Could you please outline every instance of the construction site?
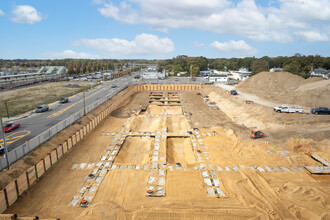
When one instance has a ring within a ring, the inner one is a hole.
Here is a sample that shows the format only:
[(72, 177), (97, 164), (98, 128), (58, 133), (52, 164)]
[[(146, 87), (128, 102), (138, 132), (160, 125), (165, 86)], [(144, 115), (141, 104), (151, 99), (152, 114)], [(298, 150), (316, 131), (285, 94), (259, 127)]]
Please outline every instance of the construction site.
[[(1, 215), (0, 219), (25, 217), (49, 219), (183, 219), (330, 219), (330, 178), (329, 173), (330, 149), (330, 115), (296, 114), (280, 114), (262, 105), (248, 104), (243, 100), (233, 96), (223, 89), (213, 85), (181, 85), (138, 85), (129, 87), (61, 132), (13, 165), (12, 169), (1, 173), (1, 186), (4, 192), (0, 194)], [(266, 136), (258, 139), (251, 139), (251, 129), (261, 129)]]

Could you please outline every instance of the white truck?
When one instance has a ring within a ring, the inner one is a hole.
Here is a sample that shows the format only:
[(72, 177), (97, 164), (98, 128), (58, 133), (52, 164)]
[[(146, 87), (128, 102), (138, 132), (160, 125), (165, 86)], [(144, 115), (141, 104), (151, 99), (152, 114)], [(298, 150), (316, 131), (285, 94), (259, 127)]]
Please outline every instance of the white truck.
[(303, 113), (303, 108), (301, 106), (293, 105), (280, 105), (282, 106), (274, 107), (274, 110), (275, 112), (284, 113), (282, 112), (287, 113)]

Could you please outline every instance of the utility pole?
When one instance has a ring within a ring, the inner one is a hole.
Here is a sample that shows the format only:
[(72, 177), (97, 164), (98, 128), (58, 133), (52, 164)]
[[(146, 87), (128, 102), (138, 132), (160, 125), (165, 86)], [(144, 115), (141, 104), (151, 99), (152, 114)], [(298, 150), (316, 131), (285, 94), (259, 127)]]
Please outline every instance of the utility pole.
[(190, 78), (192, 78), (192, 65), (190, 65)]
[(103, 69), (102, 74), (102, 80), (104, 84), (104, 68), (106, 67), (102, 67), (102, 71)]
[(85, 104), (86, 106), (85, 101), (85, 92), (83, 92), (83, 96), (84, 110), (84, 117), (86, 114), (86, 109)]
[(1, 132), (2, 130), (4, 145), (5, 155), (7, 163), (7, 169), (10, 169), (10, 164), (8, 154), (8, 150), (6, 140), (6, 136), (4, 130), (3, 122), (1, 117), (0, 116)]
[(5, 103), (7, 114), (7, 118), (9, 118), (9, 113), (7, 103), (5, 101), (4, 105)]

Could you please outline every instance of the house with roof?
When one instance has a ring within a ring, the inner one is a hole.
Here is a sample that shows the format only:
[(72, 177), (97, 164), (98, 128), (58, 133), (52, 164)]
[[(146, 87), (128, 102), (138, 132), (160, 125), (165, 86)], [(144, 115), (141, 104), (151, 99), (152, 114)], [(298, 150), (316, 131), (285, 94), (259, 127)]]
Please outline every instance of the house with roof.
[(312, 76), (327, 77), (330, 72), (330, 70), (327, 70), (323, 68), (318, 68), (314, 69), (311, 73), (311, 77)]
[(273, 72), (279, 72), (285, 70), (283, 68), (275, 67), (272, 68), (268, 71)]

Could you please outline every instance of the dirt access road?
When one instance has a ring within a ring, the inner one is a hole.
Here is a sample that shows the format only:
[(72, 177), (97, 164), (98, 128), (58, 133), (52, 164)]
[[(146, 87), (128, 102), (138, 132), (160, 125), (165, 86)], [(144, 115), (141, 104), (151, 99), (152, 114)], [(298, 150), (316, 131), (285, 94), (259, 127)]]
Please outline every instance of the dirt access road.
[(215, 86), (222, 88), (225, 90), (229, 91), (232, 90), (237, 90), (238, 92), (238, 93), (237, 97), (241, 99), (247, 100), (251, 100), (260, 105), (271, 108), (282, 105), (284, 103), (280, 103), (267, 100), (259, 97), (251, 93), (245, 92), (242, 91), (238, 89), (234, 86), (217, 83), (219, 84), (215, 84)]
[[(312, 176), (302, 166), (319, 164), (304, 154), (305, 150), (312, 146), (315, 153), (329, 160), (329, 140), (325, 138), (320, 142), (302, 139), (298, 142), (287, 136), (281, 139), (282, 146), (274, 147), (272, 142), (266, 144), (265, 140), (251, 141), (248, 134), (250, 121), (240, 118), (239, 123), (233, 114), (223, 107), (231, 104), (238, 112), (240, 104), (247, 115), (256, 112), (266, 128), (288, 127), (292, 129), (301, 123), (301, 118), (291, 118), (291, 124), (285, 124), (267, 111), (258, 109), (238, 103), (226, 94), (221, 94), (219, 88), (211, 87), (199, 92), (158, 91), (136, 93), (128, 105), (116, 111), (80, 142), (54, 166), (12, 206), (5, 213), (16, 213), (20, 216), (38, 216), (42, 218), (81, 219), (235, 219), (328, 219), (330, 215), (330, 181), (329, 176)], [(219, 106), (218, 111), (208, 107), (202, 96), (207, 96)], [(83, 208), (78, 205), (85, 198), (88, 202), (88, 207)], [(88, 176), (98, 169), (98, 176)], [(323, 119), (319, 119), (318, 123), (324, 123)], [(267, 137), (269, 142), (274, 137)]]

